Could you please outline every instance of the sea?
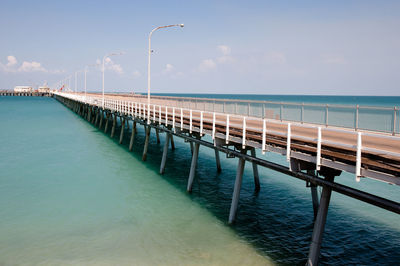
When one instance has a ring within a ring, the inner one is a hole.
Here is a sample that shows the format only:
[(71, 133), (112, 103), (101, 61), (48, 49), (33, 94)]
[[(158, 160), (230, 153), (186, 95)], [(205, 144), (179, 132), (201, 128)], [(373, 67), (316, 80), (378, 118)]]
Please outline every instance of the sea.
[[(164, 135), (160, 133), (161, 143), (157, 143), (155, 133), (151, 132), (147, 162), (141, 161), (145, 131), (139, 126), (132, 153), (128, 148), (130, 134), (126, 133), (122, 145), (118, 144), (119, 131), (114, 138), (85, 120), (54, 99), (45, 97), (22, 97), (0, 96), (0, 265), (302, 265), (306, 263), (313, 227), (313, 213), (310, 190), (303, 181), (265, 168), (259, 168), (261, 191), (255, 194), (251, 164), (246, 163), (236, 223), (232, 226), (227, 224), (238, 159), (221, 156), (222, 173), (217, 173), (214, 151), (205, 147), (200, 147), (199, 160), (192, 194), (186, 192), (191, 159), (190, 145), (174, 137), (176, 150), (169, 150), (164, 176), (159, 174)], [(333, 192), (323, 239), (320, 261), (320, 265), (400, 265), (400, 216), (390, 212)], [(309, 103), (387, 106), (400, 106), (400, 97), (348, 96), (258, 95), (168, 94), (174, 96), (241, 99)], [(399, 187), (366, 178), (357, 183), (353, 174), (343, 173), (336, 182), (400, 202)], [(267, 152), (262, 158), (286, 165), (285, 157)]]

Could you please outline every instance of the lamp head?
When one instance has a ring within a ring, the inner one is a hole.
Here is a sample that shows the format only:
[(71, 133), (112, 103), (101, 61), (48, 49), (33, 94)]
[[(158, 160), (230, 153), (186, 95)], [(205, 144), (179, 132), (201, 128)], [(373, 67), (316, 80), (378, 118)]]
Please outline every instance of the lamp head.
[(179, 24), (180, 27), (184, 27), (184, 24)]

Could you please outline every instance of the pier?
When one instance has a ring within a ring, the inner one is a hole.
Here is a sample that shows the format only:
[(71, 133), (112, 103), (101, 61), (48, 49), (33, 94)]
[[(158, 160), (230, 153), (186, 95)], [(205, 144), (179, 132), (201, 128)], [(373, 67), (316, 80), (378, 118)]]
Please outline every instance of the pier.
[[(233, 224), (237, 215), (245, 163), (252, 163), (255, 193), (263, 193), (260, 185), (258, 167), (265, 167), (304, 181), (306, 189), (310, 190), (312, 201), (310, 205), (314, 212), (314, 227), (308, 254), (307, 265), (318, 265), (322, 240), (332, 193), (336, 192), (393, 212), (400, 215), (400, 203), (396, 202), (334, 182), (335, 178), (343, 172), (351, 173), (355, 182), (361, 182), (366, 177), (394, 185), (400, 185), (400, 139), (398, 125), (398, 111), (397, 107), (385, 109), (391, 116), (390, 126), (382, 129), (373, 129), (362, 123), (361, 107), (357, 106), (354, 110), (354, 121), (349, 121), (348, 126), (337, 126), (329, 115), (329, 106), (322, 106), (324, 120), (312, 122), (307, 117), (307, 105), (300, 105), (298, 119), (285, 119), (285, 104), (275, 103), (279, 108), (271, 108), (272, 104), (253, 101), (237, 101), (210, 99), (192, 99), (180, 97), (170, 97), (152, 96), (150, 105), (142, 95), (107, 94), (103, 100), (101, 94), (91, 93), (70, 93), (53, 91), (52, 96), (89, 122), (113, 137), (119, 131), (119, 144), (127, 135), (129, 139), (129, 151), (133, 149), (137, 127), (141, 124), (145, 129), (145, 137), (143, 147), (142, 160), (146, 162), (150, 136), (154, 134), (158, 142), (164, 134), (165, 139), (159, 173), (163, 174), (168, 163), (168, 148), (174, 149), (174, 138), (179, 137), (187, 141), (192, 152), (190, 169), (187, 184), (187, 193), (191, 192), (194, 185), (199, 154), (204, 147), (215, 150), (216, 171), (221, 171), (220, 155), (224, 154), (229, 158), (238, 158), (235, 183), (233, 188), (230, 210), (227, 209), (228, 223)], [(263, 155), (268, 152), (280, 154), (288, 162), (285, 166), (266, 159)], [(317, 187), (322, 187), (322, 192), (319, 196)], [(122, 130), (116, 130), (119, 125)]]
[[(228, 158), (238, 158), (238, 163), (228, 222), (234, 224), (237, 213), (244, 168), (246, 161), (253, 165), (254, 191), (260, 191), (258, 167), (263, 166), (305, 181), (310, 190), (312, 201), (310, 205), (314, 210), (314, 227), (308, 257), (308, 265), (317, 265), (332, 191), (337, 192), (379, 207), (400, 215), (400, 204), (335, 182), (335, 178), (344, 171), (354, 174), (354, 181), (358, 182), (363, 178), (370, 178), (396, 185), (400, 185), (400, 140), (396, 130), (396, 107), (393, 114), (393, 128), (388, 132), (331, 126), (284, 120), (281, 115), (273, 119), (267, 117), (269, 110), (261, 106), (262, 113), (261, 117), (251, 115), (250, 103), (247, 104), (247, 115), (239, 115), (234, 112), (227, 112), (226, 103), (219, 112), (215, 104), (211, 107), (203, 102), (202, 108), (198, 108), (185, 107), (185, 98), (153, 97), (149, 106), (144, 96), (108, 95), (103, 99), (100, 94), (82, 94), (55, 92), (55, 98), (101, 129), (105, 121), (104, 131), (108, 132), (111, 123), (111, 137), (115, 134), (118, 118), (121, 122), (120, 144), (123, 137), (125, 125), (129, 128), (129, 121), (133, 121), (129, 149), (132, 150), (132, 144), (135, 138), (135, 129), (139, 123), (145, 127), (146, 136), (143, 145), (143, 161), (147, 160), (147, 153), (151, 131), (159, 138), (159, 133), (163, 132), (166, 139), (160, 167), (160, 174), (164, 174), (169, 146), (174, 136), (182, 138), (189, 142), (192, 150), (191, 166), (187, 184), (187, 192), (191, 192), (194, 182), (198, 157), (201, 145), (215, 150), (216, 167), (220, 172), (221, 166), (219, 152), (225, 153)], [(266, 160), (259, 155), (268, 152), (274, 152), (286, 157), (289, 166), (281, 165)], [(317, 191), (318, 186), (323, 188), (320, 196)]]
[(52, 96), (51, 93), (47, 92), (17, 92), (10, 90), (0, 90), (0, 96), (31, 96), (46, 97), (50, 97)]

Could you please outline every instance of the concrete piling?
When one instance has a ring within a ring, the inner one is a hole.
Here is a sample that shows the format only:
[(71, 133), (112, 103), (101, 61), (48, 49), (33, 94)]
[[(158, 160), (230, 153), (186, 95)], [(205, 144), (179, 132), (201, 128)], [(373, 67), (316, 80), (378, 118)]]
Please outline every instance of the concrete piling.
[[(199, 143), (195, 143), (194, 148), (192, 155), (191, 167), (190, 170), (188, 182), (187, 187), (187, 192), (191, 192), (192, 190), (193, 183), (195, 174), (196, 167), (197, 165), (199, 149), (200, 145)], [(192, 142), (191, 143), (192, 145)]]
[[(328, 211), (329, 204), (330, 202), (332, 189), (329, 187), (323, 187), (321, 197), (320, 203), (317, 216), (314, 223), (314, 227), (312, 237), (307, 263), (308, 266), (318, 265), (323, 234), (326, 222)], [(334, 176), (328, 176), (324, 179), (331, 182), (334, 180)]]
[(99, 109), (95, 109), (95, 117), (96, 117), (94, 125), (97, 126), (99, 118), (99, 112), (100, 114)]
[(160, 167), (160, 174), (164, 174), (166, 162), (168, 149), (169, 143), (170, 134), (166, 132), (165, 136), (165, 140), (163, 152), (162, 159)]
[(96, 110), (93, 106), (91, 109), (91, 115), (92, 119), (91, 117), (91, 123), (94, 124), (95, 123), (96, 115)]
[(111, 138), (113, 138), (115, 133), (115, 129), (117, 124), (117, 115), (115, 112), (113, 118), (113, 123), (111, 133)]
[(91, 119), (91, 115), (90, 108), (88, 105), (85, 105), (85, 109), (87, 121), (90, 123)]
[(220, 173), (222, 171), (221, 166), (219, 152), (216, 148), (215, 151), (215, 156), (216, 160), (217, 172)]
[[(253, 173), (254, 177), (255, 188), (255, 192), (259, 192), (260, 190), (260, 185), (259, 176), (258, 167), (256, 163), (254, 162), (252, 162)], [(252, 148), (251, 149), (251, 156), (256, 157), (256, 151), (254, 147)]]
[[(238, 205), (239, 200), (240, 196), (240, 192), (242, 183), (245, 161), (241, 156), (239, 159), (238, 157), (238, 163), (234, 188), (231, 205), (228, 223), (231, 224), (235, 221)], [(246, 150), (242, 150), (241, 153), (246, 153)]]
[(172, 150), (176, 150), (175, 149), (174, 139), (172, 134), (170, 134), (171, 148)]
[(149, 126), (145, 126), (146, 130), (146, 134), (144, 148), (142, 158), (143, 161), (146, 161), (147, 158), (148, 144), (149, 146), (150, 132), (151, 127)]
[(108, 111), (106, 114), (106, 121), (104, 133), (107, 133), (107, 129), (108, 129), (110, 113)]
[(102, 128), (104, 113), (105, 112), (101, 109), (100, 108), (99, 113), (100, 117), (99, 128), (100, 130)]
[(136, 123), (134, 120), (132, 127), (131, 137), (130, 138), (129, 151), (132, 151), (133, 145), (134, 140), (136, 132)]
[(121, 128), (119, 143), (120, 144), (122, 143), (124, 134), (125, 126), (125, 118), (124, 116), (122, 121)]
[(191, 141), (189, 141), (190, 145), (190, 147), (192, 155), (193, 155), (194, 148), (193, 147), (193, 142)]
[[(312, 202), (314, 215), (314, 222), (317, 216), (319, 205), (318, 193), (317, 186), (313, 184), (310, 184), (311, 194), (312, 198)], [(315, 173), (315, 171), (313, 170), (307, 170), (307, 174), (312, 175), (316, 174)]]
[(156, 134), (157, 144), (161, 143), (160, 142), (159, 133), (159, 129), (156, 128)]

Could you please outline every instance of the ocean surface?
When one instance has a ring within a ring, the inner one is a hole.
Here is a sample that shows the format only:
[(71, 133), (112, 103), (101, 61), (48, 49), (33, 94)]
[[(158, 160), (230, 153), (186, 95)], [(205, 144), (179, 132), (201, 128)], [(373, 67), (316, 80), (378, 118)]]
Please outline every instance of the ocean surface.
[[(197, 171), (192, 194), (185, 193), (190, 164), (190, 145), (175, 137), (176, 151), (169, 150), (165, 175), (159, 173), (164, 137), (161, 133), (161, 143), (157, 144), (154, 131), (151, 136), (147, 162), (141, 161), (144, 137), (143, 128), (139, 126), (133, 152), (128, 152), (129, 134), (125, 134), (123, 145), (118, 144), (118, 130), (114, 139), (80, 117), (54, 99), (35, 97), (0, 97), (0, 265), (275, 265), (305, 265), (313, 227), (313, 214), (310, 191), (303, 181), (260, 167), (261, 192), (255, 194), (251, 164), (246, 164), (236, 224), (230, 227), (227, 223), (236, 169), (237, 159), (228, 159), (221, 154), (222, 173), (217, 173), (213, 151), (201, 146)], [(400, 216), (333, 192), (321, 252), (321, 265), (398, 265), (400, 258)], [(356, 183), (353, 175), (342, 173), (337, 182), (400, 202), (399, 187), (367, 179)], [(353, 97), (315, 96), (313, 102), (391, 106), (399, 105), (399, 97)], [(306, 97), (265, 95), (262, 100), (305, 102)], [(285, 164), (287, 160), (278, 155), (267, 152), (265, 159)], [(260, 99), (260, 96), (225, 95), (220, 98)]]

